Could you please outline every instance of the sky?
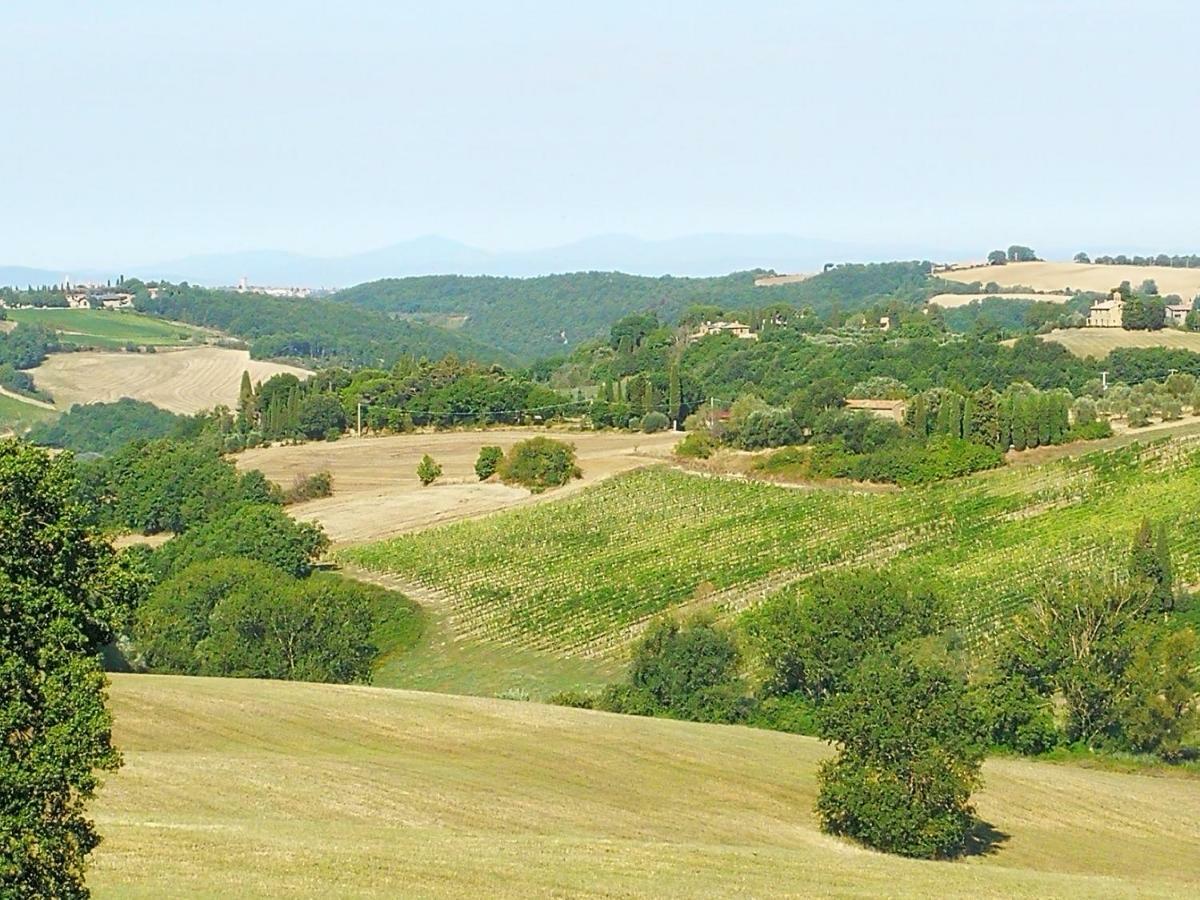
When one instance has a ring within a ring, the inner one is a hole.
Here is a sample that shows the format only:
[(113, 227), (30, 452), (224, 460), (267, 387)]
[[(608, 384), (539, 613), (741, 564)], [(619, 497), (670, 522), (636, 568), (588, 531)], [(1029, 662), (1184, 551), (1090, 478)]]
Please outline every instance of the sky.
[(434, 233), (492, 250), (532, 249), (611, 232), (658, 239), (709, 232), (979, 248), (1021, 243), (1057, 252), (1200, 251), (1200, 52), (1200, 5), (1193, 2), (887, 2), (621, 2), (313, 2), (309, 0), (0, 2), (0, 111), (0, 264), (107, 266), (207, 253), (274, 248), (315, 255), (343, 255)]

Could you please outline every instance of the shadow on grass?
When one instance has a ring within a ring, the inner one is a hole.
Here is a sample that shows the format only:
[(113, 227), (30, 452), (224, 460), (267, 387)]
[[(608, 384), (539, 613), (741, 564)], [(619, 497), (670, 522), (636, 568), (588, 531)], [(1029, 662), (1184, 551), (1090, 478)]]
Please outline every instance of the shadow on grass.
[(992, 824), (978, 819), (967, 840), (962, 855), (963, 857), (976, 856), (990, 856), (999, 852), (1003, 844), (1009, 840), (1011, 835), (995, 828)]

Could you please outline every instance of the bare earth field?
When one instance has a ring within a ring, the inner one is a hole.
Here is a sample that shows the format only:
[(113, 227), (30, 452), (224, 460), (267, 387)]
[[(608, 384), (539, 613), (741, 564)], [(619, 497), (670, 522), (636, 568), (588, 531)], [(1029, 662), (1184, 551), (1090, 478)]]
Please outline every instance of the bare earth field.
[(1113, 289), (1122, 281), (1127, 280), (1136, 288), (1144, 279), (1154, 279), (1162, 295), (1176, 294), (1189, 301), (1200, 292), (1200, 269), (1190, 269), (1152, 266), (1128, 266), (1081, 264), (1069, 262), (1031, 262), (1027, 263), (1010, 263), (1003, 266), (984, 266), (937, 273), (938, 277), (963, 283), (995, 281), (1003, 287), (1023, 286), (1040, 291), (1081, 290), (1103, 292)]
[(290, 372), (302, 377), (309, 374), (306, 370), (273, 362), (251, 360), (248, 351), (215, 347), (203, 347), (194, 349), (162, 350), (156, 353), (91, 352), (52, 354), (42, 365), (31, 371), (36, 385), (52, 394), (58, 407), (64, 410), (77, 403), (111, 402), (126, 397), (149, 402), (172, 412), (190, 414), (221, 404), (236, 405), (242, 372), (249, 371), (253, 381), (265, 380), (277, 373)]
[[(269, 478), (288, 488), (297, 476), (327, 470), (333, 475), (333, 496), (289, 507), (298, 519), (319, 522), (336, 544), (370, 541), (440, 523), (471, 517), (520, 504), (562, 497), (612, 475), (666, 459), (680, 435), (668, 432), (653, 435), (609, 432), (548, 432), (544, 429), (506, 429), (367, 437), (247, 450), (236, 457), (239, 469), (260, 469)], [(481, 446), (494, 444), (506, 450), (515, 443), (532, 436), (547, 435), (574, 443), (583, 477), (562, 488), (539, 495), (495, 482), (479, 483), (473, 468)], [(426, 452), (444, 467), (443, 477), (429, 487), (421, 487), (415, 473), (417, 463)]]
[(1006, 293), (981, 293), (957, 294), (949, 293), (939, 294), (929, 298), (928, 303), (937, 305), (944, 309), (952, 309), (968, 305), (974, 301), (982, 301), (990, 299), (1008, 299), (1027, 300), (1064, 303), (1070, 298), (1066, 295), (1056, 294), (1019, 293), (1004, 292)]
[(1055, 330), (1042, 336), (1043, 340), (1058, 342), (1073, 354), (1082, 358), (1090, 356), (1101, 359), (1114, 349), (1127, 347), (1136, 348), (1161, 347), (1183, 349), (1200, 352), (1200, 332), (1187, 332), (1174, 329), (1163, 329), (1159, 331), (1129, 331), (1119, 328), (1083, 328)]
[(165, 676), (113, 675), (114, 738), (125, 758), (125, 769), (106, 777), (93, 813), (103, 839), (88, 878), (97, 897), (779, 897), (1186, 897), (1200, 893), (1200, 779), (1167, 773), (1131, 774), (1027, 760), (993, 759), (985, 764), (976, 810), (993, 830), (981, 853), (956, 862), (913, 861), (879, 854), (821, 833), (813, 816), (817, 765), (829, 750), (814, 739), (754, 729), (632, 717), (534, 704), (360, 687)]

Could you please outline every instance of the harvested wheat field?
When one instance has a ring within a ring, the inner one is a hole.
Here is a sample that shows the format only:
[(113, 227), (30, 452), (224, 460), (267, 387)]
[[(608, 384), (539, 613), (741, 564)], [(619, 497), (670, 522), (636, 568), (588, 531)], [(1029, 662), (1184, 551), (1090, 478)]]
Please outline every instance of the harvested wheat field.
[(1190, 350), (1200, 352), (1200, 332), (1187, 332), (1174, 329), (1164, 329), (1157, 331), (1129, 331), (1119, 328), (1082, 328), (1078, 329), (1058, 329), (1043, 335), (1041, 339), (1059, 343), (1076, 356), (1083, 358), (1090, 356), (1100, 360), (1111, 351), (1118, 348), (1148, 348), (1159, 347)]
[(1039, 291), (1086, 291), (1107, 292), (1127, 279), (1135, 288), (1146, 279), (1153, 279), (1162, 295), (1177, 294), (1187, 301), (1200, 294), (1200, 269), (1194, 269), (1148, 266), (1082, 264), (1070, 262), (1029, 262), (1025, 263), (1010, 263), (1003, 266), (983, 266), (936, 273), (938, 277), (963, 283), (996, 281), (1001, 287), (1024, 287)]
[(936, 304), (944, 309), (951, 309), (966, 306), (973, 302), (997, 299), (1004, 299), (1038, 301), (1064, 303), (1071, 298), (1063, 294), (1009, 293), (973, 293), (965, 294), (943, 293), (929, 298), (928, 303), (932, 305)]
[(118, 675), (113, 677), (114, 736), (126, 766), (106, 779), (93, 812), (103, 839), (89, 879), (99, 898), (360, 896), (365, 897), (703, 896), (1182, 897), (1200, 893), (1200, 781), (1196, 777), (1115, 773), (1067, 765), (1008, 759), (988, 761), (975, 805), (990, 829), (978, 854), (956, 862), (913, 861), (875, 853), (819, 832), (813, 813), (816, 767), (829, 750), (814, 739), (746, 728), (633, 717), (535, 704), (359, 687), (168, 676)]
[(218, 404), (236, 405), (242, 373), (248, 370), (253, 381), (264, 380), (283, 371), (303, 377), (309, 374), (306, 370), (278, 363), (250, 359), (248, 351), (214, 347), (163, 351), (155, 353), (92, 352), (53, 354), (42, 365), (30, 371), (38, 388), (51, 392), (57, 406), (64, 410), (75, 404), (110, 402), (126, 397), (149, 402), (172, 412), (191, 414)]
[[(298, 477), (326, 470), (333, 474), (333, 496), (300, 504), (289, 508), (298, 519), (320, 522), (335, 543), (341, 544), (368, 541), (444, 522), (475, 516), (519, 504), (564, 496), (606, 477), (666, 459), (680, 435), (668, 432), (653, 435), (617, 432), (549, 432), (545, 429), (505, 429), (356, 438), (247, 450), (236, 457), (239, 469), (258, 469), (286, 488)], [(539, 434), (574, 443), (583, 477), (567, 486), (538, 495), (496, 482), (479, 483), (473, 469), (481, 446), (496, 445), (506, 450), (517, 442)], [(443, 476), (430, 487), (421, 487), (415, 472), (419, 459), (428, 452), (443, 468)]]

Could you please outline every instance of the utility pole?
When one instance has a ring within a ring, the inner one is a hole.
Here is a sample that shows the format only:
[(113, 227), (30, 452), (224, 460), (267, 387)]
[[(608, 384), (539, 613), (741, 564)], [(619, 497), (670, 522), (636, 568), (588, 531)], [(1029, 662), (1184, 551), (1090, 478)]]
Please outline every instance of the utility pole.
[(1107, 380), (1108, 371), (1101, 371), (1102, 385), (1102, 392), (1106, 392), (1108, 387)]
[(362, 436), (362, 409), (363, 405), (361, 401), (357, 401), (357, 435), (360, 439)]

